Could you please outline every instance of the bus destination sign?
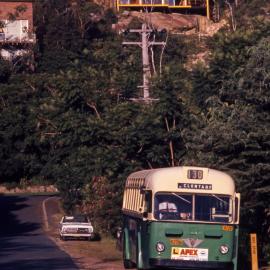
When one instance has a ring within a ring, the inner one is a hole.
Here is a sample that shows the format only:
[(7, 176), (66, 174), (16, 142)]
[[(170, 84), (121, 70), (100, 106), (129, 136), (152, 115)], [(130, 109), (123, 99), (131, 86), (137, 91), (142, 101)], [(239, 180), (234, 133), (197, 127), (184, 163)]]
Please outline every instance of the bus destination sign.
[(203, 179), (203, 170), (200, 170), (192, 169), (187, 171), (187, 175), (188, 179), (199, 179), (199, 180)]
[(212, 190), (212, 184), (201, 184), (185, 183), (178, 183), (178, 188), (183, 189), (193, 189), (208, 190)]

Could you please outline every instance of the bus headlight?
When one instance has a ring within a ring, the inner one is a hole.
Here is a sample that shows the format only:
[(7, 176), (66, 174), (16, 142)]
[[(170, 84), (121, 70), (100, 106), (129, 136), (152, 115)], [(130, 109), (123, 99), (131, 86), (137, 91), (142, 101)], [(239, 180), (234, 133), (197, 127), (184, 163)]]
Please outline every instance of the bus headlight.
[(220, 253), (224, 255), (228, 253), (229, 249), (230, 248), (226, 245), (221, 245), (219, 249)]
[(165, 249), (165, 244), (161, 242), (157, 242), (156, 247), (157, 252), (163, 252)]

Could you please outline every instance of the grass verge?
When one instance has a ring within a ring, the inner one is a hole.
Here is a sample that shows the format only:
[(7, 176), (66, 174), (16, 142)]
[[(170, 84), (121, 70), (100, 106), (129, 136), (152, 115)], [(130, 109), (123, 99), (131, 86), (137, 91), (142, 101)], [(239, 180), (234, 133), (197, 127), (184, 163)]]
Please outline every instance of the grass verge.
[(88, 258), (93, 257), (97, 260), (104, 262), (102, 263), (110, 262), (114, 262), (122, 264), (122, 253), (116, 249), (116, 241), (110, 237), (106, 236), (101, 236), (101, 240), (97, 241), (75, 240), (70, 240), (64, 241), (60, 240), (58, 233), (59, 224), (62, 214), (58, 213), (51, 217), (50, 224), (50, 235), (55, 238), (58, 244), (59, 245), (70, 254), (78, 258)]

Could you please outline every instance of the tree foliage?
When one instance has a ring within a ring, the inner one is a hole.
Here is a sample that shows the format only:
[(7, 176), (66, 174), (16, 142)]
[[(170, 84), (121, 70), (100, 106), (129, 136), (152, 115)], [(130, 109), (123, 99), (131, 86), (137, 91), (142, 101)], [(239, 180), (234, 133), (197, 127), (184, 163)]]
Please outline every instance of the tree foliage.
[(3, 83), (7, 83), (9, 78), (11, 74), (11, 67), (10, 63), (0, 58), (0, 84)]

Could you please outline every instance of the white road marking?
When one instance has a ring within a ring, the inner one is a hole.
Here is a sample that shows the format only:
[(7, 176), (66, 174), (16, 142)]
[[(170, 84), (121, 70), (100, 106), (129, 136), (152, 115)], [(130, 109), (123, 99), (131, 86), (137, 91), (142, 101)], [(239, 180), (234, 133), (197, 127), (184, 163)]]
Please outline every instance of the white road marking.
[(45, 226), (45, 230), (48, 231), (49, 229), (49, 225), (47, 212), (46, 207), (46, 202), (51, 199), (56, 198), (54, 197), (50, 197), (48, 198), (44, 200), (43, 200), (42, 204), (43, 216)]

